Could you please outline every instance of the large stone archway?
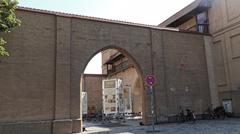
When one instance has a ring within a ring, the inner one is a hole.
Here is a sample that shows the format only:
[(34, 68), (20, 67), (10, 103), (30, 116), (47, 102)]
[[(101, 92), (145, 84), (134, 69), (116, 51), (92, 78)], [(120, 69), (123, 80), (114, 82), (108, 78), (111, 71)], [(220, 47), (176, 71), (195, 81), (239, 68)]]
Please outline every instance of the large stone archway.
[[(210, 95), (208, 85), (208, 80), (204, 46), (204, 42), (205, 36), (200, 34), (183, 33), (172, 30), (156, 27), (123, 22), (100, 19), (32, 9), (19, 8), (17, 14), (22, 21), (22, 26), (8, 35), (2, 35), (8, 40), (8, 48), (11, 54), (10, 57), (1, 58), (0, 69), (0, 82), (5, 84), (0, 88), (1, 102), (0, 109), (5, 109), (0, 111), (0, 133), (7, 133), (9, 134), (18, 132), (25, 133), (63, 134), (67, 133), (80, 132), (81, 124), (80, 78), (89, 60), (99, 51), (109, 48), (116, 48), (131, 57), (139, 68), (138, 70), (143, 79), (148, 74), (155, 74), (157, 78), (157, 83), (154, 88), (156, 112), (158, 120), (166, 119), (167, 116), (177, 112), (179, 106), (189, 106), (199, 112), (210, 106)], [(143, 113), (145, 124), (149, 119), (149, 106), (150, 106), (148, 90), (144, 90), (144, 107)], [(186, 88), (192, 92), (186, 93), (182, 91)]]
[[(74, 39), (72, 41), (76, 43), (73, 48), (71, 52), (73, 58), (70, 59), (76, 61), (70, 65), (74, 68), (71, 68), (71, 72), (74, 76), (74, 78), (71, 78), (72, 83), (73, 81), (72, 85), (77, 85), (75, 91), (79, 89), (78, 85), (79, 81), (79, 77), (83, 73), (86, 66), (91, 58), (97, 53), (107, 49), (112, 49), (112, 48), (116, 49), (122, 53), (131, 60), (132, 60), (141, 79), (142, 83), (145, 75), (152, 73), (151, 47), (148, 36), (144, 35), (144, 34), (138, 37), (135, 37), (128, 34), (132, 32), (137, 33), (142, 33), (149, 32), (149, 29), (143, 30), (145, 29), (138, 29), (140, 30), (124, 28), (126, 26), (122, 26), (116, 29), (112, 27), (106, 27), (101, 24), (99, 26), (92, 24), (88, 22), (77, 22), (76, 24), (72, 24), (77, 26), (84, 25), (90, 28), (86, 31), (82, 31), (81, 28), (75, 31), (72, 35)], [(147, 100), (147, 91), (143, 90), (143, 113), (143, 119), (146, 124), (149, 117), (147, 117), (146, 113), (150, 106)], [(121, 34), (125, 37), (120, 37), (118, 36), (114, 37), (106, 33), (111, 33), (114, 35), (120, 34), (117, 32), (125, 30)], [(87, 36), (91, 35), (94, 38), (89, 41)], [(106, 30), (105, 33), (101, 33), (101, 29), (102, 30)], [(139, 41), (137, 38), (146, 38)], [(78, 40), (78, 36), (82, 37)], [(95, 25), (93, 28), (92, 25)], [(91, 34), (95, 33), (95, 35)], [(104, 34), (106, 34), (104, 38)], [(100, 32), (96, 32), (99, 31), (100, 29)]]
[[(129, 83), (133, 84), (133, 82), (135, 87), (137, 82), (138, 89), (137, 93), (141, 95), (138, 95), (139, 98), (141, 96), (139, 104), (138, 105), (140, 110), (138, 110), (138, 114), (140, 112), (142, 112), (143, 116), (143, 121), (147, 122), (147, 119), (145, 115), (146, 111), (145, 108), (145, 101), (142, 104), (142, 100), (146, 100), (144, 99), (147, 97), (143, 95), (147, 93), (143, 92), (145, 91), (144, 86), (144, 80), (143, 73), (138, 63), (137, 62), (131, 54), (130, 53), (132, 52), (128, 52), (122, 48), (118, 47), (120, 46), (116, 46), (110, 45), (112, 46), (105, 46), (102, 48), (98, 50), (95, 48), (94, 47), (93, 52), (95, 52), (90, 54), (90, 59), (86, 59), (87, 63), (84, 66), (84, 71), (90, 61), (96, 54), (109, 50), (113, 50), (118, 52), (124, 55), (129, 61), (129, 63), (133, 65), (131, 72), (133, 69), (134, 71), (135, 72), (127, 75), (135, 75), (129, 77), (126, 79), (134, 79), (130, 83), (129, 81), (123, 84)], [(86, 87), (86, 85), (89, 85), (89, 86), (95, 81), (90, 82), (87, 84), (86, 83), (86, 81), (92, 81), (89, 79), (90, 80), (86, 79), (84, 81), (84, 72), (85, 71), (81, 72), (80, 86), (81, 92), (84, 88), (84, 83)], [(122, 77), (120, 76), (113, 76), (113, 78), (115, 78), (117, 77), (122, 79)], [(102, 98), (102, 96), (97, 96), (100, 98), (97, 100), (101, 100)], [(85, 74), (87, 75), (94, 76), (94, 74)], [(106, 76), (108, 74), (103, 74), (102, 77)], [(135, 81), (134, 77), (134, 76), (138, 78)], [(95, 89), (95, 91), (97, 87), (94, 87)], [(102, 88), (102, 85), (99, 87)], [(124, 86), (128, 86), (130, 85), (126, 85)], [(92, 91), (90, 91), (90, 95)], [(93, 87), (89, 87), (92, 88), (94, 88)], [(95, 75), (98, 76), (100, 75)], [(112, 77), (107, 77), (110, 78)], [(132, 91), (135, 92), (137, 91)], [(82, 82), (83, 81), (85, 82)]]

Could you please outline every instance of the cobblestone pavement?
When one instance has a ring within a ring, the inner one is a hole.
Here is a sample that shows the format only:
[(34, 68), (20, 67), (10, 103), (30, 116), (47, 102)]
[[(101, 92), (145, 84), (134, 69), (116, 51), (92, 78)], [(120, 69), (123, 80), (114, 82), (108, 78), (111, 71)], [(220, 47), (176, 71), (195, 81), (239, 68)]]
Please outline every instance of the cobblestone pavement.
[[(194, 124), (190, 122), (188, 123), (183, 123), (179, 124), (177, 123), (156, 125), (155, 127), (159, 134), (240, 134), (240, 119), (227, 119), (223, 120), (205, 120), (197, 121)], [(111, 124), (113, 125), (107, 124), (103, 124), (100, 122), (84, 122), (87, 131), (82, 134), (136, 134), (141, 134), (152, 133), (148, 131), (150, 131), (152, 127), (150, 126), (140, 126), (138, 122), (139, 121), (127, 121), (126, 123), (118, 124)]]

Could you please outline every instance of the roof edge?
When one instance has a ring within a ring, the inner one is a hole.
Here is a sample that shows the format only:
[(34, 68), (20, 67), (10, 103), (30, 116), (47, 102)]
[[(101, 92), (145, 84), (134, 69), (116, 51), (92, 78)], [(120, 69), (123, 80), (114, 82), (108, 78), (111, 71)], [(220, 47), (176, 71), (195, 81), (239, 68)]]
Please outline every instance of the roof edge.
[(143, 27), (148, 28), (161, 30), (174, 31), (180, 31), (176, 28), (167, 28), (151, 25), (144, 24), (131, 22), (117, 20), (101, 18), (97, 17), (86, 16), (82, 15), (68, 13), (53, 11), (41, 9), (33, 8), (28, 7), (18, 6), (16, 10), (23, 11), (34, 12), (38, 13), (54, 15), (64, 17), (73, 18), (89, 20), (94, 21), (110, 23), (117, 24), (133, 26), (139, 27)]
[(175, 21), (176, 21), (182, 17), (186, 15), (190, 12), (197, 8), (202, 6), (206, 6), (205, 2), (207, 1), (203, 0), (195, 0), (195, 1), (189, 4), (189, 5), (182, 9), (181, 10), (170, 17), (169, 18), (158, 25), (160, 27), (166, 27)]

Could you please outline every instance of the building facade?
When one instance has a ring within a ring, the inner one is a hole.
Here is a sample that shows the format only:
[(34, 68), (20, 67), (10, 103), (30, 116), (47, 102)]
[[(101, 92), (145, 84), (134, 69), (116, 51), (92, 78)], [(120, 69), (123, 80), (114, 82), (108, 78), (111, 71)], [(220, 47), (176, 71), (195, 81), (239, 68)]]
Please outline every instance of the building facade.
[(135, 113), (142, 113), (142, 107), (143, 103), (142, 100), (143, 88), (143, 84), (139, 75), (131, 60), (120, 52), (115, 49), (108, 49), (102, 52), (102, 73), (107, 76), (108, 79), (117, 78), (122, 79), (123, 81), (123, 88), (128, 89), (130, 88), (132, 93), (132, 112)]

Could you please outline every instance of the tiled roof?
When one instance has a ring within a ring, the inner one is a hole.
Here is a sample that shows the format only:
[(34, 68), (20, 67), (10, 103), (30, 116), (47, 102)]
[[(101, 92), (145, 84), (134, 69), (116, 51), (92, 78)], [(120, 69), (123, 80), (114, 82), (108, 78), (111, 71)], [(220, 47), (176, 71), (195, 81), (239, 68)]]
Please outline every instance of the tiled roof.
[(59, 12), (46, 10), (33, 8), (25, 7), (20, 7), (20, 6), (16, 9), (19, 10), (33, 12), (41, 13), (45, 14), (49, 14), (59, 16), (67, 17), (72, 18), (76, 18), (89, 20), (102, 22), (111, 23), (126, 25), (141, 27), (143, 27), (155, 29), (165, 30), (174, 31), (178, 31), (178, 29), (172, 28), (164, 28), (152, 25), (143, 24), (130, 22), (117, 20), (107, 19), (102, 18), (94, 17), (87, 16), (74, 14)]

